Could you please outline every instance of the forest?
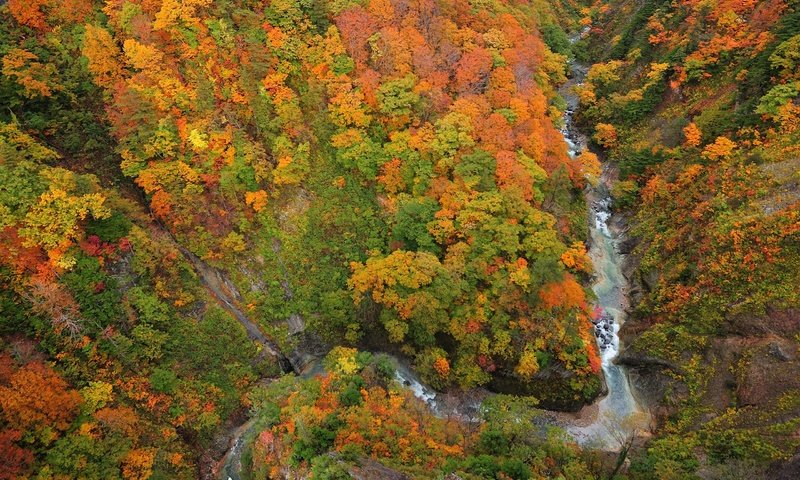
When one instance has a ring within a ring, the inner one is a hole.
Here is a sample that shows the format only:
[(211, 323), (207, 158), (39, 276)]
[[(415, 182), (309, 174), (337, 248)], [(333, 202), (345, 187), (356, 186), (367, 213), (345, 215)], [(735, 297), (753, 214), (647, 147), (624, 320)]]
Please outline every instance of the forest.
[[(6, 0), (0, 11), (0, 479), (348, 479), (780, 480), (800, 477), (800, 70), (800, 0)], [(623, 397), (638, 416), (613, 415)]]

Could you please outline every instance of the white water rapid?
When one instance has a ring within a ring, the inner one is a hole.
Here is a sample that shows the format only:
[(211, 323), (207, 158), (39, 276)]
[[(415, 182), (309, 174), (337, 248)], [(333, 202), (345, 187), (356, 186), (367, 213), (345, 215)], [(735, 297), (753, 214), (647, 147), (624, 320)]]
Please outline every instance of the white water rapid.
[(432, 411), (437, 412), (438, 408), (436, 400), (437, 394), (434, 390), (427, 386), (422, 384), (414, 372), (403, 365), (396, 359), (393, 359), (396, 363), (395, 378), (400, 384), (411, 390), (415, 397), (428, 404)]

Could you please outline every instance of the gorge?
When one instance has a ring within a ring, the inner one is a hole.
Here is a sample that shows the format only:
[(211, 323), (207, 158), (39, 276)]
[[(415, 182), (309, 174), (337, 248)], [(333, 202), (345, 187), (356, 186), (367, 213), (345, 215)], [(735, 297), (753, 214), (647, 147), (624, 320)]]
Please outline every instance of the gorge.
[(800, 38), (799, 0), (10, 0), (0, 3), (0, 480), (211, 479), (684, 480), (800, 478)]

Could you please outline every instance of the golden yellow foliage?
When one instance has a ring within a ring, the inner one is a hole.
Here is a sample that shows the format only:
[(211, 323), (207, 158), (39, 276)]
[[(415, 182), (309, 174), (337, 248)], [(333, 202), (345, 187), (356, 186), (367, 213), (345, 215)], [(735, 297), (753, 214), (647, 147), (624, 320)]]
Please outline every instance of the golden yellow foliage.
[(691, 147), (696, 147), (700, 145), (702, 137), (702, 132), (693, 121), (683, 129), (684, 137), (685, 138), (684, 145)]
[(246, 204), (252, 207), (254, 211), (259, 212), (266, 207), (267, 203), (267, 192), (263, 190), (259, 190), (254, 192), (246, 192), (245, 196), (245, 200)]
[(612, 148), (616, 146), (618, 141), (618, 137), (616, 129), (613, 125), (605, 123), (598, 123), (595, 128), (595, 132), (593, 139), (599, 144), (605, 148)]
[(162, 67), (163, 57), (163, 53), (153, 46), (143, 44), (130, 37), (124, 41), (123, 48), (124, 52), (130, 66), (137, 69), (152, 73), (160, 71)]
[(534, 351), (526, 349), (522, 354), (518, 363), (515, 369), (516, 374), (525, 379), (531, 379), (539, 370), (539, 363)]
[(2, 74), (15, 80), (23, 89), (23, 93), (27, 98), (46, 97), (51, 96), (54, 90), (62, 88), (55, 82), (56, 74), (55, 66), (51, 64), (43, 64), (38, 62), (39, 58), (35, 54), (19, 48), (13, 48), (2, 58)]
[(586, 149), (576, 158), (580, 163), (583, 175), (588, 179), (591, 184), (596, 185), (599, 180), (601, 173), (601, 165), (597, 155), (593, 153), (590, 150)]
[(702, 153), (703, 157), (710, 160), (721, 160), (730, 157), (737, 146), (737, 144), (725, 136), (719, 136), (715, 141), (715, 142), (706, 146)]
[(93, 75), (96, 84), (106, 88), (110, 88), (114, 82), (121, 79), (122, 68), (120, 56), (121, 52), (108, 31), (102, 28), (87, 23), (82, 50), (82, 54), (88, 59), (88, 66), (89, 70)]
[(138, 448), (128, 452), (123, 460), (123, 478), (127, 480), (147, 480), (152, 474), (152, 468), (155, 457), (155, 448)]

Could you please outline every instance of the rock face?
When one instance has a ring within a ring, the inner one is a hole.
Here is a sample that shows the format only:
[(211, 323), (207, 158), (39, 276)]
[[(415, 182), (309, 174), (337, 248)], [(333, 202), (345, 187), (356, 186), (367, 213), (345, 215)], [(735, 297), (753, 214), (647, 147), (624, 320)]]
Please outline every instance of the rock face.
[(687, 394), (685, 386), (675, 380), (667, 373), (671, 371), (675, 372), (679, 371), (679, 367), (670, 363), (644, 354), (632, 349), (628, 348), (623, 350), (616, 361), (627, 366), (627, 372), (632, 391), (638, 403), (650, 411), (653, 421), (656, 425), (667, 418), (671, 412), (669, 407), (665, 406), (665, 400), (667, 396), (674, 397), (683, 397)]
[(756, 339), (750, 347), (746, 349), (747, 356), (740, 366), (739, 378), (735, 388), (739, 405), (765, 406), (775, 399), (791, 390), (800, 389), (800, 362), (797, 343), (778, 336), (769, 336), (762, 338)]
[[(708, 343), (702, 353), (704, 365), (713, 368), (706, 381), (701, 399), (702, 405), (714, 411), (721, 412), (732, 407), (772, 408), (781, 397), (793, 390), (800, 390), (800, 347), (794, 337), (800, 329), (796, 310), (775, 310), (762, 317), (736, 317), (736, 323), (721, 335), (709, 338)], [(687, 396), (686, 387), (667, 372), (682, 374), (680, 366), (645, 354), (629, 347), (620, 356), (618, 361), (628, 366), (630, 378), (643, 403), (654, 409), (654, 416), (664, 418), (671, 413), (673, 407), (665, 406)], [(631, 340), (637, 336), (629, 331), (626, 337)]]
[(407, 475), (389, 468), (374, 460), (367, 458), (361, 458), (358, 466), (353, 466), (348, 472), (354, 480), (407, 480), (411, 479)]
[[(800, 389), (800, 353), (796, 336), (800, 331), (800, 308), (769, 308), (763, 315), (743, 314), (730, 315), (716, 336), (710, 336), (702, 353), (704, 365), (714, 368), (707, 380), (700, 402), (711, 411), (724, 412), (727, 408), (750, 406), (769, 410), (787, 392)], [(631, 302), (630, 314), (620, 333), (623, 348), (617, 361), (626, 365), (630, 382), (639, 401), (650, 409), (657, 424), (673, 413), (679, 400), (688, 397), (687, 386), (675, 379), (684, 373), (680, 365), (657, 358), (631, 347), (639, 336), (651, 327), (649, 319), (638, 317), (634, 312), (637, 304), (658, 286), (661, 274), (656, 270), (644, 272), (639, 269), (640, 259), (637, 254), (638, 239), (630, 237), (618, 245), (618, 252), (624, 255), (621, 267), (624, 276), (630, 280), (629, 298)], [(617, 223), (625, 229), (628, 223), (623, 215)], [(800, 459), (794, 462), (800, 466)]]
[(574, 374), (568, 371), (560, 364), (555, 363), (535, 374), (534, 381), (525, 382), (511, 375), (495, 375), (487, 386), (489, 390), (496, 393), (528, 396), (532, 396), (538, 399), (542, 409), (566, 412), (576, 412), (591, 402), (600, 395), (606, 393), (606, 386), (601, 376), (593, 377), (596, 381), (593, 391), (588, 393), (582, 398), (576, 395), (568, 386), (569, 380)]
[(325, 356), (330, 349), (330, 347), (320, 340), (317, 336), (310, 332), (306, 331), (301, 331), (291, 335), (295, 347), (288, 355), (288, 359), (292, 366), (293, 370), (297, 373), (303, 374)]
[(768, 472), (768, 478), (772, 480), (795, 480), (800, 478), (800, 454), (797, 454), (787, 461), (777, 463), (770, 468)]
[(727, 320), (727, 332), (734, 335), (749, 336), (762, 336), (772, 334), (782, 336), (790, 336), (800, 331), (800, 308), (780, 309), (769, 308), (765, 315), (758, 316), (742, 314), (730, 316)]

